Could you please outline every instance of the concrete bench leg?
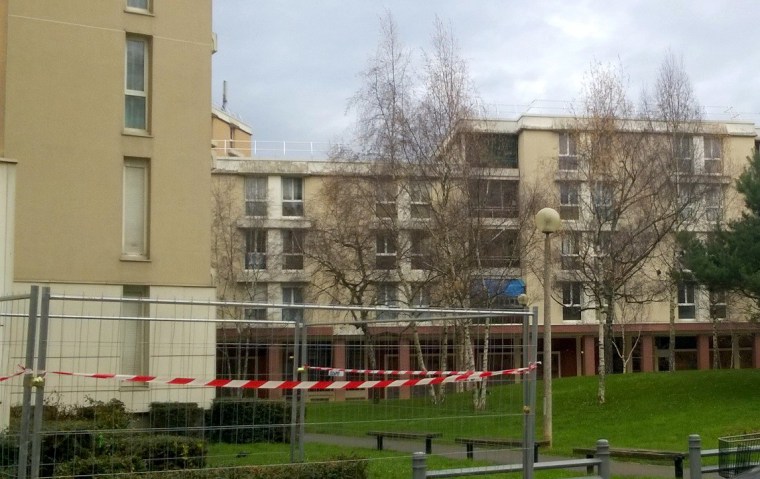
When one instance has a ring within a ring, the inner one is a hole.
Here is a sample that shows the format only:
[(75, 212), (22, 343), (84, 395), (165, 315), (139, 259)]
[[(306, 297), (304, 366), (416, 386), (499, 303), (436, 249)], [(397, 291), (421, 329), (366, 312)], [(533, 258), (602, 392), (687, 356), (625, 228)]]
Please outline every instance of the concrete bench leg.
[(466, 446), (466, 454), (467, 458), (472, 460), (474, 456), (473, 449), (474, 451), (474, 445), (471, 443), (467, 443)]
[(377, 437), (376, 435), (377, 443), (377, 450), (383, 450), (383, 437), (382, 435), (378, 435)]
[(432, 438), (427, 437), (425, 441), (425, 451), (427, 455), (432, 454)]
[(684, 477), (683, 462), (684, 458), (679, 456), (674, 458), (674, 462), (675, 476), (676, 478), (681, 479)]
[[(587, 466), (586, 469), (586, 473), (589, 475), (593, 475), (594, 471), (594, 466)], [(586, 458), (588, 459), (592, 459), (595, 457), (594, 454), (586, 454)]]

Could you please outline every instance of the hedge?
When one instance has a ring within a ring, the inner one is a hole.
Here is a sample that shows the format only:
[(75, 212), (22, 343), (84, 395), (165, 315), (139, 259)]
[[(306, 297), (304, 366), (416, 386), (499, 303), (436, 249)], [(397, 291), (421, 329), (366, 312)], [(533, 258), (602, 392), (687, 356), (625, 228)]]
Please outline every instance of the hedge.
[(290, 405), (284, 401), (263, 400), (255, 398), (225, 398), (214, 400), (206, 421), (206, 427), (210, 430), (209, 439), (215, 441), (234, 443), (271, 442), (288, 442), (290, 425)]

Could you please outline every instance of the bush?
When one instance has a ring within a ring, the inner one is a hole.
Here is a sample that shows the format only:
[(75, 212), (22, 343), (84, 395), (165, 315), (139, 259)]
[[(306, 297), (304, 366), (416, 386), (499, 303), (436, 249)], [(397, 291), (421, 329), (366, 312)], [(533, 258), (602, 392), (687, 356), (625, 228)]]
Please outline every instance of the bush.
[(212, 431), (209, 436), (212, 440), (231, 443), (274, 442), (288, 442), (289, 438), (290, 416), (290, 406), (284, 401), (278, 401), (243, 398), (226, 398), (214, 400), (206, 422)]
[(55, 476), (75, 476), (79, 478), (88, 478), (97, 475), (103, 475), (131, 473), (143, 471), (145, 467), (142, 459), (136, 456), (92, 456), (94, 457), (75, 458), (72, 460), (58, 464), (55, 468)]
[(134, 456), (144, 459), (145, 469), (150, 471), (192, 468), (200, 468), (205, 467), (207, 450), (205, 441), (191, 437), (172, 435), (137, 435), (129, 438), (120, 440), (115, 446), (114, 454), (127, 457)]
[(150, 427), (156, 429), (163, 429), (181, 434), (185, 434), (188, 428), (195, 428), (203, 425), (204, 414), (204, 410), (195, 403), (165, 402), (152, 402), (150, 406), (149, 419)]
[(129, 474), (121, 477), (121, 479), (366, 479), (368, 464), (366, 460), (353, 457), (337, 457), (327, 462), (286, 465), (241, 467), (206, 470), (171, 471), (142, 474)]

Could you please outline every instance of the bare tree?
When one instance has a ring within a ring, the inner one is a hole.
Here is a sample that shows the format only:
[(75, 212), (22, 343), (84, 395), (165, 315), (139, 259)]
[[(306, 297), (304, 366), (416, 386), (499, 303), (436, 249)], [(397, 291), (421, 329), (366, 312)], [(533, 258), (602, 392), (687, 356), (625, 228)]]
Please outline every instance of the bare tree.
[[(614, 329), (624, 305), (655, 302), (661, 292), (651, 278), (656, 268), (658, 248), (682, 225), (689, 208), (699, 197), (691, 181), (688, 190), (683, 184), (686, 179), (673, 164), (685, 153), (673, 146), (680, 133), (670, 133), (665, 125), (674, 123), (658, 111), (637, 112), (628, 96), (626, 81), (621, 67), (593, 64), (585, 87), (582, 112), (568, 126), (568, 130), (560, 139), (561, 208), (567, 220), (562, 242), (562, 288), (571, 283), (580, 282), (599, 323), (599, 378), (598, 401), (605, 402), (605, 375), (611, 371), (614, 348)], [(682, 124), (691, 125), (685, 117)]]
[[(264, 233), (262, 228), (255, 228), (255, 220), (247, 220), (249, 228), (241, 228), (243, 220), (246, 216), (245, 205), (240, 199), (242, 195), (236, 189), (240, 188), (239, 177), (217, 174), (212, 185), (212, 248), (211, 263), (214, 283), (217, 289), (217, 297), (230, 303), (253, 302), (266, 302), (266, 297), (262, 299), (258, 273), (255, 263), (260, 263), (262, 259), (246, 253), (251, 242), (257, 243), (266, 242), (266, 237), (256, 236)], [(237, 305), (233, 306), (225, 304), (217, 308), (218, 317), (225, 319), (234, 319), (234, 331), (224, 327), (220, 332), (225, 336), (220, 352), (226, 361), (228, 373), (237, 378), (247, 378), (251, 341), (251, 332), (247, 320), (245, 309)]]

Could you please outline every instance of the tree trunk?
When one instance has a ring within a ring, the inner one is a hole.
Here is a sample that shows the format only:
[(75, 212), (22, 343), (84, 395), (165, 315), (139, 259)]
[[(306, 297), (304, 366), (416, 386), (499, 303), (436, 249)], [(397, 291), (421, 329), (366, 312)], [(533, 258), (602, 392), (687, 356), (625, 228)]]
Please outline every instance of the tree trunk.
[(605, 320), (602, 316), (602, 314), (597, 307), (596, 313), (599, 330), (598, 332), (599, 336), (599, 355), (598, 378), (598, 404), (604, 404), (606, 401), (606, 373), (605, 360), (606, 356), (605, 351)]
[[(413, 336), (413, 340), (416, 354), (417, 358), (418, 369), (422, 371), (427, 371), (424, 358), (416, 322), (413, 322), (412, 326)], [(434, 404), (439, 404), (436, 392), (435, 385), (430, 385), (428, 388), (431, 399)]]
[(669, 290), (669, 334), (668, 357), (668, 363), (669, 371), (673, 372), (676, 370), (675, 353), (675, 344), (676, 334), (675, 336), (676, 302), (677, 286), (675, 283), (671, 283)]
[[(476, 388), (474, 392), (474, 406), (475, 410), (483, 410), (486, 408), (487, 380), (486, 378), (482, 378), (480, 382), (476, 383)], [(490, 319), (486, 317), (486, 322), (483, 341), (483, 352), (481, 364), (481, 371), (488, 371), (488, 365), (489, 340), (490, 332)]]
[(731, 331), (731, 340), (732, 362), (732, 369), (741, 369), (739, 350), (739, 338), (735, 331)]
[(712, 318), (712, 346), (713, 352), (712, 369), (716, 370), (721, 368), (720, 360), (717, 325), (718, 323), (715, 318)]

